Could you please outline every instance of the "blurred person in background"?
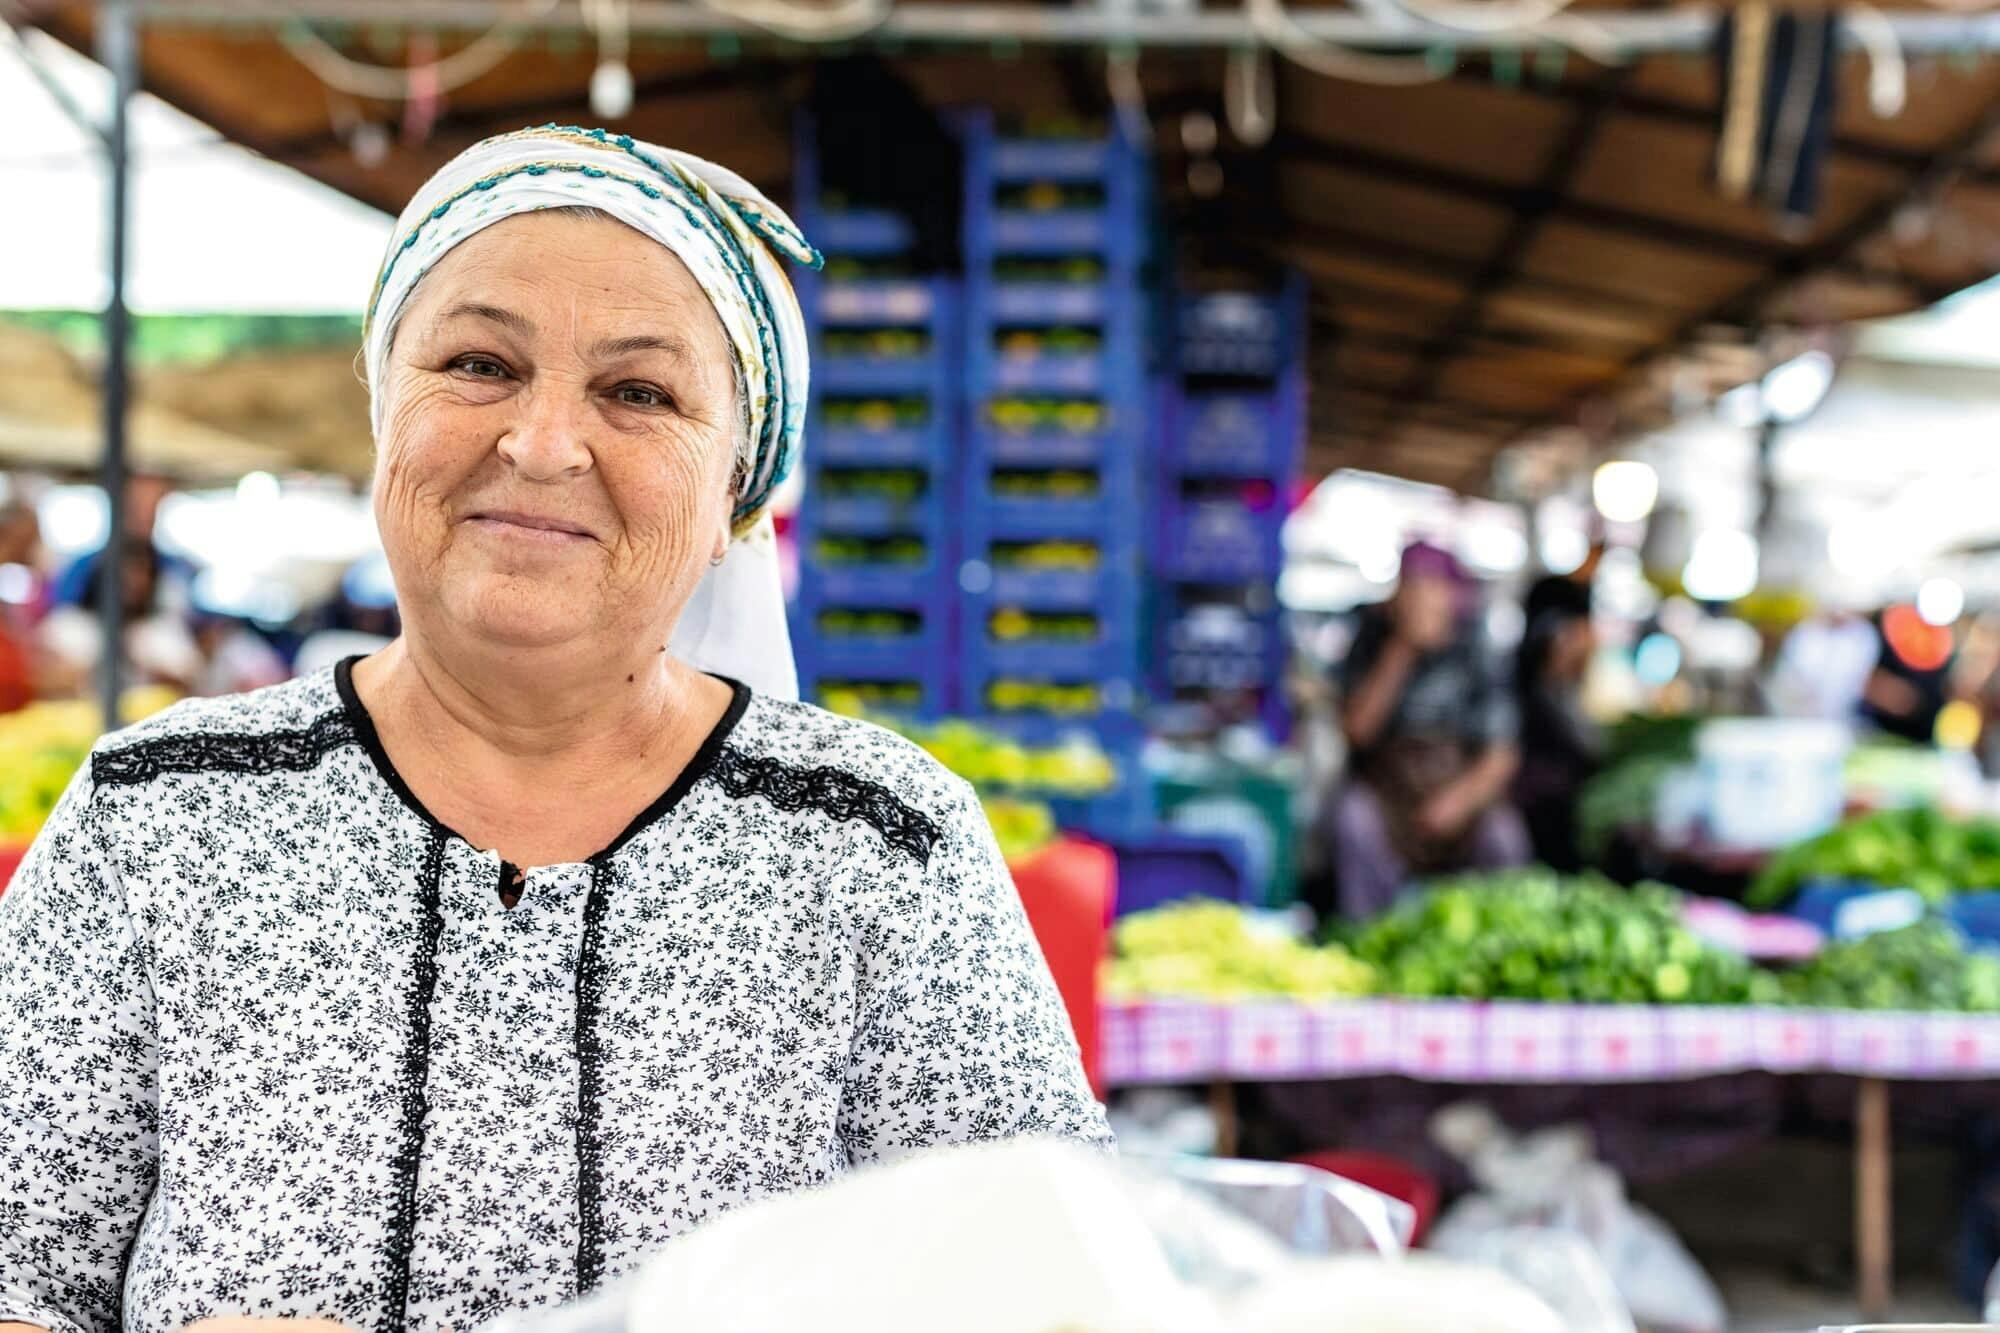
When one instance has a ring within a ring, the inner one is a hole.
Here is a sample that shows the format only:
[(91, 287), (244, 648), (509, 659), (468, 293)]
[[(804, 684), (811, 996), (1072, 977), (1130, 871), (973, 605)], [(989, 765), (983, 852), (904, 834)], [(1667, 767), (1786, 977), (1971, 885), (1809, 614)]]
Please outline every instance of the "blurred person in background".
[[(178, 610), (185, 609), (190, 601), (189, 589), (195, 571), (186, 561), (158, 549), (154, 538), (159, 508), (176, 487), (170, 479), (148, 473), (129, 477), (125, 490), (124, 528), (128, 555), (133, 547), (144, 546), (153, 550), (153, 567), (160, 604)], [(99, 547), (72, 559), (58, 574), (51, 599), (56, 606), (79, 606), (91, 599), (104, 547)]]
[(1952, 664), (1957, 646), (1953, 628), (1928, 624), (1913, 606), (1900, 604), (1883, 610), (1878, 619), (1881, 645), (1872, 673), (1868, 676), (1859, 709), (1864, 720), (1887, 734), (1922, 743), (1933, 741), (1938, 714), (1950, 698)]
[(0, 506), (0, 713), (12, 712), (32, 701), (36, 694), (36, 665), (33, 644), (33, 628), (40, 615), (45, 586), (38, 575), (39, 524), (33, 507), (24, 502), (14, 500)]
[(1398, 588), (1387, 604), (1367, 611), (1342, 670), (1342, 729), (1351, 752), (1349, 779), (1336, 793), (1323, 828), (1338, 883), (1338, 910), (1351, 919), (1385, 910), (1411, 879), (1470, 867), (1495, 868), (1524, 864), (1530, 855), (1527, 832), (1505, 794), (1518, 766), (1518, 722), (1511, 691), (1488, 651), (1472, 582), (1449, 551), (1418, 542), (1404, 551)]
[[(167, 685), (185, 694), (197, 690), (206, 662), (188, 615), (172, 608), (163, 594), (162, 559), (151, 543), (134, 543), (124, 550), (122, 592), (125, 622), (126, 685)], [(88, 694), (106, 646), (98, 612), (103, 561), (97, 560), (77, 602), (60, 606), (42, 621), (35, 640), (43, 654), (48, 693), (61, 698)]]
[(293, 664), (297, 675), (305, 676), (352, 656), (367, 656), (387, 646), (400, 631), (395, 589), (386, 558), (378, 552), (353, 563), (345, 572), (335, 596), (329, 603), (321, 623), (301, 642)]
[(243, 618), (197, 604), (191, 630), (202, 661), (192, 683), (192, 692), (206, 697), (245, 692), (282, 682), (291, 674), (284, 660), (265, 637)]
[(1851, 723), (1858, 721), (1864, 694), (1883, 651), (1882, 637), (1871, 619), (1849, 608), (1833, 607), (1798, 624), (1785, 638), (1772, 673), (1772, 703), (1780, 714)]
[(1596, 648), (1589, 585), (1567, 580), (1545, 589), (1526, 625), (1516, 662), (1516, 688), (1520, 719), (1520, 767), (1513, 780), (1512, 793), (1524, 819), (1536, 858), (1560, 871), (1573, 872), (1582, 867), (1575, 843), (1575, 804), (1577, 793), (1604, 763), (1605, 737), (1583, 707), (1583, 684)]

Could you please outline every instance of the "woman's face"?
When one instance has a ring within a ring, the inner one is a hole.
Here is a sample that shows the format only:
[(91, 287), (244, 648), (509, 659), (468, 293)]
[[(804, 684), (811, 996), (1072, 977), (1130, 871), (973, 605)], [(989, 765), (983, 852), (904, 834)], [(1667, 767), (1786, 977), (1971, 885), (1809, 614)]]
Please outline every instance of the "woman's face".
[(375, 488), (376, 515), (407, 621), (516, 648), (584, 639), (662, 644), (710, 559), (727, 538), (737, 404), (730, 349), (715, 311), (686, 267), (666, 249), (616, 221), (535, 212), (494, 224), (457, 246), (432, 269), (412, 296), (388, 358)]

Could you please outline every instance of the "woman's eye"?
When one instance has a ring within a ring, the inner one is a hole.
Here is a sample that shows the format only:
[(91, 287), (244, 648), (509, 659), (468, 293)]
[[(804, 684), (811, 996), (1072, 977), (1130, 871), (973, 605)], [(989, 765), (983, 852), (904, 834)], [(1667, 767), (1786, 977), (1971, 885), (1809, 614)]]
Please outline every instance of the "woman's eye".
[(614, 391), (616, 398), (623, 404), (636, 407), (661, 407), (667, 405), (668, 400), (662, 392), (649, 386), (634, 384), (621, 385)]
[(454, 368), (462, 370), (475, 377), (494, 379), (505, 377), (506, 368), (493, 358), (477, 355), (460, 357), (452, 363)]

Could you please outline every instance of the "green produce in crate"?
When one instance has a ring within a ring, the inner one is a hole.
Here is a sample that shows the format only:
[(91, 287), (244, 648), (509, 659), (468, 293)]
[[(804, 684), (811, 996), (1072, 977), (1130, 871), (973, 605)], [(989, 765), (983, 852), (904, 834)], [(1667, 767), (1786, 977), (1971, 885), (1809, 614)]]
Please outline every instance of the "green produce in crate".
[(1113, 956), (1104, 967), (1104, 989), (1112, 999), (1177, 998), (1220, 1000), (1259, 998), (1332, 999), (1365, 996), (1374, 991), (1375, 971), (1338, 945), (1315, 946), (1276, 928), (1260, 927), (1243, 908), (1213, 899), (1191, 899), (1123, 917), (1113, 930)]
[(1000, 469), (992, 473), (991, 489), (994, 494), (1014, 498), (1032, 497), (1070, 499), (1091, 497), (1099, 492), (1099, 479), (1095, 472), (1067, 470)]
[(929, 726), (898, 718), (870, 716), (871, 720), (913, 741), (950, 770), (981, 791), (1025, 792), (1068, 797), (1089, 797), (1114, 788), (1119, 776), (1111, 758), (1089, 734), (1080, 731), (1053, 745), (1029, 746), (965, 719), (950, 719)]
[(926, 557), (926, 544), (919, 538), (868, 538), (827, 536), (819, 539), (815, 547), (815, 558), (822, 564), (832, 566), (864, 564), (922, 564)]
[(1990, 951), (1970, 948), (1957, 930), (1942, 920), (1928, 919), (1903, 928), (1832, 944), (1811, 960), (1779, 977), (1783, 1003), (1812, 1007), (1879, 1010), (2000, 1011), (2000, 957)]
[(987, 408), (989, 420), (996, 428), (1011, 434), (1046, 432), (1083, 435), (1103, 429), (1108, 419), (1107, 408), (1099, 401), (1083, 399), (1045, 399), (1001, 398), (992, 401)]
[(989, 618), (989, 631), (995, 640), (1010, 642), (1028, 639), (1057, 640), (1071, 642), (1089, 642), (1098, 636), (1098, 620), (1093, 614), (1083, 613), (1028, 612), (1018, 608), (1008, 607), (996, 610)]
[(983, 797), (980, 801), (1004, 858), (1010, 862), (1022, 860), (1056, 840), (1058, 833), (1053, 813), (1047, 804), (1011, 797)]
[(876, 498), (897, 501), (912, 501), (922, 496), (928, 489), (928, 477), (924, 472), (912, 469), (858, 469), (830, 468), (819, 472), (817, 488), (821, 495), (844, 498)]
[(1678, 893), (1657, 884), (1625, 888), (1595, 877), (1564, 878), (1546, 870), (1532, 869), (1441, 881), (1373, 921), (1346, 928), (1339, 933), (1357, 957), (1379, 969), (1383, 993), (1405, 996), (1648, 1004), (1742, 1004), (1776, 999), (1776, 980), (1738, 955), (1701, 940), (1683, 925)]
[(921, 427), (929, 421), (929, 402), (922, 398), (882, 399), (827, 399), (821, 408), (824, 426), (837, 429), (854, 429), (876, 432)]
[(1613, 763), (1644, 758), (1660, 758), (1685, 761), (1693, 759), (1696, 752), (1696, 739), (1703, 721), (1699, 717), (1676, 715), (1657, 715), (1636, 713), (1625, 716), (1609, 728), (1606, 737), (1606, 751)]
[(1014, 569), (1088, 571), (1097, 568), (1101, 554), (1099, 547), (1090, 542), (1051, 540), (1039, 542), (995, 542), (990, 549), (991, 561), (996, 567)]
[(1932, 905), (1944, 902), (1958, 892), (2000, 888), (2000, 822), (1989, 818), (1958, 819), (1926, 806), (1908, 810), (1884, 811), (1851, 820), (1824, 835), (1784, 850), (1770, 861), (1751, 886), (1745, 900), (1755, 907), (1779, 906), (1804, 885), (1817, 881), (1858, 882), (1913, 889)]

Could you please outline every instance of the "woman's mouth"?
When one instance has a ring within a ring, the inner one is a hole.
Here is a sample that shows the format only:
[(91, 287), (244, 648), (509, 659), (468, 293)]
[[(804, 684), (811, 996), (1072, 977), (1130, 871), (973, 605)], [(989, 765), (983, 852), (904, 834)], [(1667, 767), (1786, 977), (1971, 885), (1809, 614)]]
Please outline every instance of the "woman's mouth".
[(465, 522), (477, 530), (508, 539), (556, 546), (567, 545), (594, 540), (593, 534), (571, 521), (516, 511), (482, 511), (469, 516)]

